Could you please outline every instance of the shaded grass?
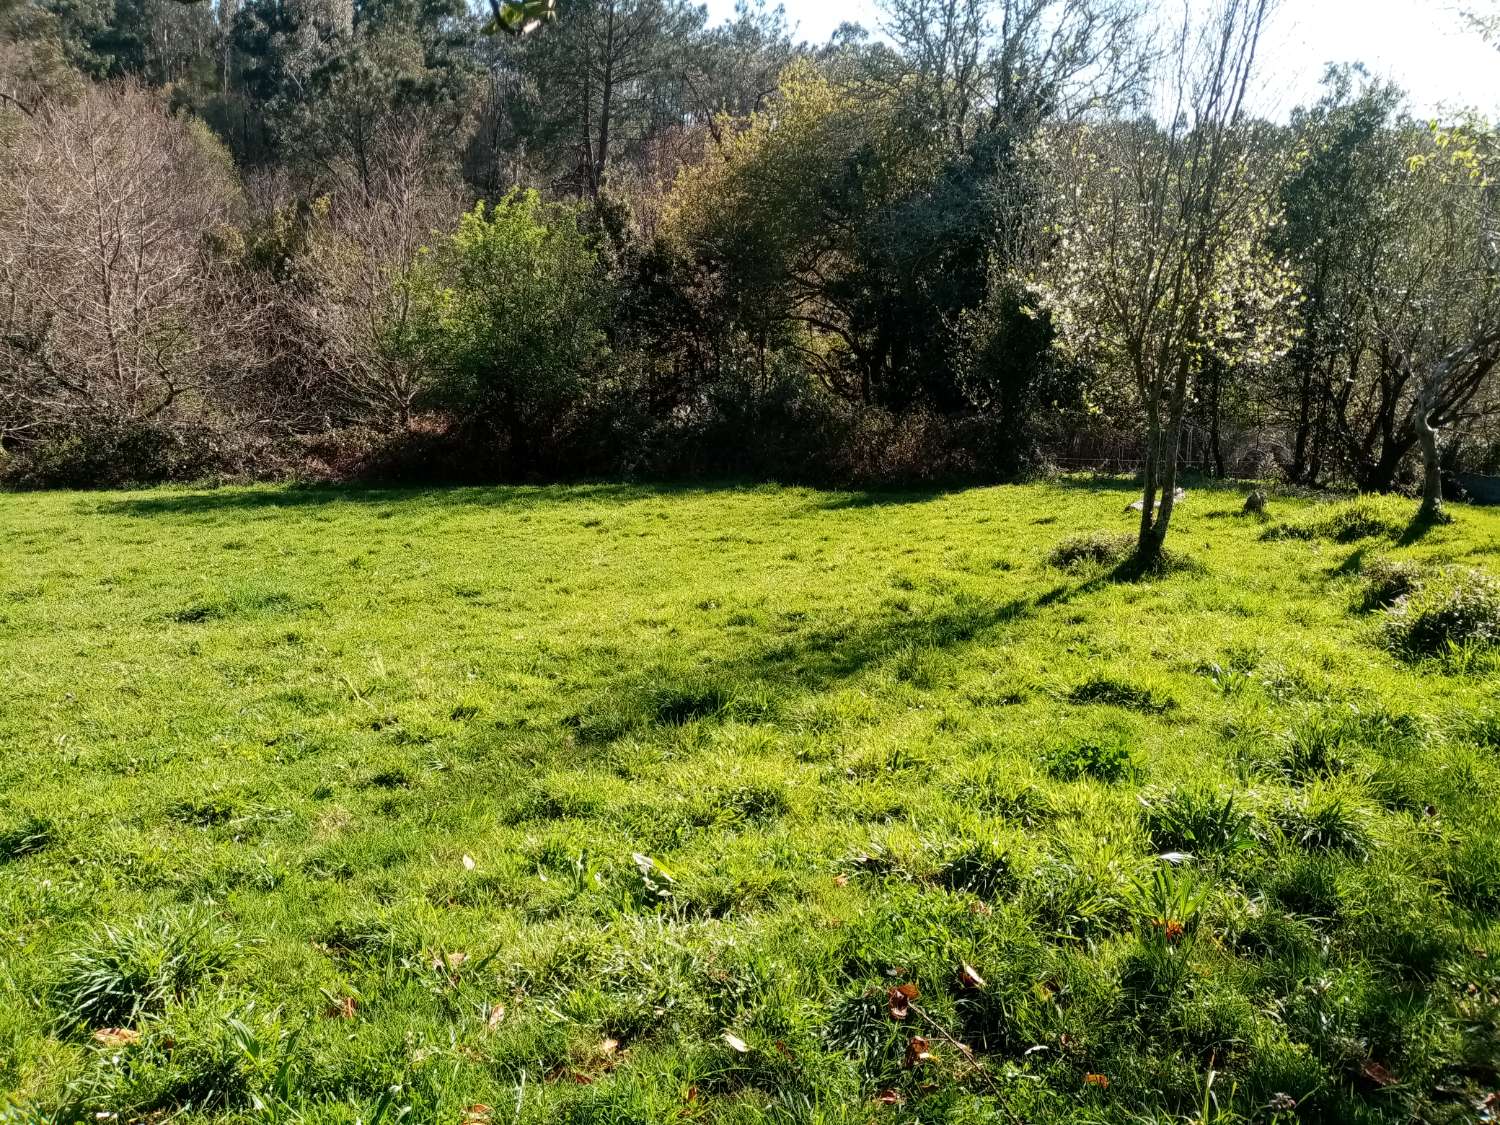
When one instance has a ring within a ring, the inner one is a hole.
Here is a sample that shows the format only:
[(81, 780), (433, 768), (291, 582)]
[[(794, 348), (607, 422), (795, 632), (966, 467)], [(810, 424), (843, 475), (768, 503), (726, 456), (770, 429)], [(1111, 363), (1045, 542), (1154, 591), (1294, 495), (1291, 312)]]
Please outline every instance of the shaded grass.
[[(897, 494), (625, 486), (437, 491), (245, 490), (0, 497), (12, 569), (0, 576), (0, 787), (0, 1089), (40, 1118), (457, 1122), (479, 1104), (497, 1121), (1136, 1121), (1192, 1118), (1213, 1069), (1221, 1121), (1260, 1121), (1280, 1095), (1311, 1121), (1459, 1120), (1495, 1083), (1500, 866), (1492, 796), (1500, 782), (1493, 685), (1477, 665), (1403, 661), (1389, 651), (1343, 539), (1359, 524), (1299, 498), (1277, 498), (1277, 516), (1320, 533), (1261, 539), (1236, 490), (1196, 490), (1174, 523), (1175, 566), (1125, 582), (1105, 556), (1052, 565), (1057, 543), (1079, 528), (1129, 541), (1116, 482), (1069, 481), (1016, 488)], [(1460, 509), (1457, 522), (1404, 545), (1381, 524), (1398, 565), (1429, 574), (1496, 541), (1497, 516)], [(914, 986), (914, 1012), (894, 1020), (889, 991)], [(909, 1066), (914, 1034), (932, 1049)]]

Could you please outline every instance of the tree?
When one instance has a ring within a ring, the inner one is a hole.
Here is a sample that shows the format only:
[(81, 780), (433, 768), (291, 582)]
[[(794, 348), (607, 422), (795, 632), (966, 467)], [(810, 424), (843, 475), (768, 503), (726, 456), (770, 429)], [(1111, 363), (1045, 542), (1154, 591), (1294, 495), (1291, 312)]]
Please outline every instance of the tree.
[(411, 336), (437, 369), (436, 398), (462, 415), (496, 426), (506, 441), (511, 473), (531, 470), (539, 439), (546, 437), (564, 410), (582, 394), (605, 351), (604, 314), (607, 303), (597, 255), (580, 229), (574, 209), (542, 203), (536, 192), (513, 193), (489, 208), (482, 202), (462, 217), (457, 231), (430, 253), (421, 256), (403, 283), (411, 302)]
[(1300, 332), (1272, 391), (1291, 437), (1282, 468), (1293, 481), (1314, 486), (1349, 472), (1362, 487), (1390, 488), (1403, 451), (1381, 448), (1395, 407), (1381, 395), (1388, 386), (1368, 377), (1369, 338), (1366, 302), (1369, 290), (1360, 275), (1380, 254), (1388, 233), (1387, 205), (1392, 185), (1406, 171), (1406, 153), (1400, 135), (1401, 92), (1392, 85), (1370, 81), (1358, 68), (1331, 69), (1325, 79), (1326, 95), (1315, 105), (1292, 114), (1297, 160), (1279, 192), (1284, 219), (1273, 235), (1274, 249), (1289, 260), (1304, 292), (1297, 316)]
[(1486, 126), (1470, 122), (1442, 129), (1414, 123), (1400, 113), (1400, 91), (1371, 83), (1356, 89), (1356, 73), (1334, 72), (1327, 97), (1296, 117), (1299, 164), (1280, 192), (1287, 218), (1275, 241), (1296, 266), (1306, 293), (1299, 315), (1303, 331), (1287, 365), (1296, 428), (1291, 470), (1310, 482), (1341, 467), (1363, 490), (1390, 491), (1398, 486), (1415, 450), (1423, 456), (1424, 518), (1437, 518), (1441, 509), (1439, 433), (1475, 422), (1494, 409), (1485, 392), (1494, 366), (1492, 334), (1496, 326), (1493, 174), (1495, 142)]
[(72, 105), (42, 104), (24, 123), (19, 135), (0, 152), (0, 370), (0, 440), (171, 426), (215, 397), (223, 380), (243, 377), (241, 359), (254, 317), (224, 284), (206, 238), (235, 219), (240, 192), (229, 156), (201, 124), (172, 118), (152, 95), (130, 87), (119, 92), (95, 86)]
[(1270, 181), (1245, 158), (1252, 138), (1244, 104), (1270, 0), (1221, 0), (1200, 25), (1186, 18), (1174, 37), (1165, 120), (1072, 125), (1047, 136), (1056, 195), (1056, 238), (1041, 285), (1065, 342), (1078, 354), (1123, 371), (1133, 380), (1144, 419), (1143, 507), (1135, 555), (1140, 566), (1160, 561), (1173, 513), (1184, 419), (1193, 378), (1210, 357), (1230, 365), (1262, 359), (1285, 344), (1279, 314), (1292, 290), (1284, 270), (1264, 249), (1264, 239), (1275, 218)]
[(1131, 0), (881, 0), (886, 14), (883, 28), (893, 48), (873, 55), (875, 79), (890, 87), (916, 85), (929, 122), (956, 149), (965, 149), (977, 130), (1027, 136), (1046, 119), (1069, 118), (1089, 110), (1112, 109), (1142, 93), (1152, 54), (1142, 41), (1140, 6)]
[(1483, 123), (1470, 122), (1421, 134), (1406, 171), (1393, 190), (1388, 235), (1365, 278), (1381, 382), (1396, 390), (1388, 396), (1404, 403), (1400, 428), (1413, 435), (1423, 457), (1423, 501), (1418, 519), (1430, 522), (1443, 517), (1440, 444), (1442, 431), (1471, 418), (1477, 401), (1482, 411), (1494, 408), (1480, 397), (1500, 364), (1500, 213), (1493, 176), (1500, 170), (1500, 138)]

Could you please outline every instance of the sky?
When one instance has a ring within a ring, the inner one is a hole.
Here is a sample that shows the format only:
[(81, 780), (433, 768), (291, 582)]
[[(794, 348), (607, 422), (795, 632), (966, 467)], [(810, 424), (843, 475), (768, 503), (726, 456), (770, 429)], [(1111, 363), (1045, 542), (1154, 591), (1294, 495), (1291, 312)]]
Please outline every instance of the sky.
[[(1327, 62), (1363, 62), (1378, 76), (1394, 79), (1409, 93), (1413, 109), (1424, 116), (1443, 108), (1476, 108), (1493, 117), (1500, 116), (1500, 52), (1463, 25), (1457, 11), (1461, 0), (1284, 0), (1265, 41), (1256, 107), (1271, 116), (1284, 116), (1295, 105), (1314, 100)], [(822, 41), (843, 21), (854, 21), (874, 30), (880, 22), (876, 0), (783, 0), (788, 14), (804, 39)], [(712, 18), (732, 15), (735, 0), (706, 0)]]

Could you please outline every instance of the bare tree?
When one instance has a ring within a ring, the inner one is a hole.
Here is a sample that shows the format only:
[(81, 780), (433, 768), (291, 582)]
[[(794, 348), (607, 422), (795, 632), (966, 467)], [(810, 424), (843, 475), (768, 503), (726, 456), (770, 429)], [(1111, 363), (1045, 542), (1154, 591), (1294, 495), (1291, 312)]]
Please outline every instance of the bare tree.
[(200, 125), (169, 117), (156, 98), (137, 89), (94, 87), (73, 104), (41, 103), (0, 153), (0, 394), (0, 439), (38, 431), (169, 423), (190, 400), (201, 400), (215, 380), (238, 372), (237, 355), (250, 315), (222, 282), (208, 242), (234, 215), (240, 197), (229, 157)]
[(1276, 309), (1290, 293), (1286, 274), (1262, 250), (1264, 233), (1273, 220), (1271, 183), (1250, 165), (1251, 131), (1244, 104), (1271, 0), (1220, 0), (1201, 23), (1185, 16), (1169, 53), (1161, 124), (1151, 121), (1073, 126), (1049, 138), (1059, 196), (1056, 237), (1043, 284), (1065, 338), (1096, 361), (1123, 369), (1133, 379), (1144, 421), (1143, 507), (1138, 539), (1137, 562), (1150, 565), (1160, 558), (1172, 519), (1185, 412), (1194, 375), (1209, 355), (1232, 366), (1278, 348)]
[(458, 193), (431, 175), (435, 116), (412, 113), (384, 122), (374, 145), (381, 157), (344, 191), (334, 194), (326, 218), (310, 236), (298, 267), (302, 284), (284, 295), (285, 326), (314, 385), (313, 392), (343, 419), (387, 430), (409, 428), (420, 398), (430, 385), (431, 368), (411, 320), (411, 303), (404, 281), (407, 270), (425, 246), (456, 220), (463, 207)]
[(895, 69), (890, 78), (899, 83), (915, 77), (926, 91), (933, 123), (951, 144), (962, 147), (976, 128), (1027, 133), (1046, 119), (1072, 118), (1091, 109), (1116, 105), (1141, 92), (1153, 56), (1142, 35), (1141, 5), (1134, 0), (882, 0), (886, 15), (883, 28), (894, 47)]

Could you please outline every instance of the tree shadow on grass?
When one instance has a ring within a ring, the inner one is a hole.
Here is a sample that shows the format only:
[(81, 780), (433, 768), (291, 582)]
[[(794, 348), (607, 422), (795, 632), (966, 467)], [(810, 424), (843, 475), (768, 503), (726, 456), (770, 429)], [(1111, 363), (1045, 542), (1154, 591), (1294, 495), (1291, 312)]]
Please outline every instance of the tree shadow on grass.
[(1144, 563), (1133, 553), (1101, 570), (1096, 571), (1077, 583), (1061, 583), (1034, 599), (1033, 604), (1039, 608), (1070, 604), (1081, 597), (1089, 595), (1111, 586), (1137, 584), (1163, 580), (1182, 573), (1197, 574), (1207, 573), (1207, 566), (1195, 559), (1169, 552), (1164, 558)]
[(1036, 609), (1032, 598), (1017, 598), (999, 603), (967, 598), (924, 616), (898, 613), (838, 623), (796, 636), (749, 648), (696, 666), (659, 664), (634, 670), (585, 700), (563, 722), (588, 743), (603, 743), (656, 726), (672, 726), (705, 718), (735, 718), (756, 722), (788, 698), (831, 691), (883, 662), (914, 653), (951, 653), (972, 643), (993, 628), (1024, 619)]
[(870, 490), (831, 496), (816, 506), (821, 509), (831, 511), (911, 506), (935, 502), (962, 490), (946, 488), (936, 488), (925, 490)]
[[(1094, 476), (1086, 473), (1062, 475), (1051, 479), (1047, 482), (1065, 490), (1092, 492), (1114, 492), (1138, 495), (1143, 491), (1140, 476), (1131, 474)], [(1227, 492), (1241, 493), (1245, 490), (1241, 481), (1194, 475), (1179, 477), (1177, 485), (1189, 493), (1196, 492), (1218, 493)]]
[(414, 502), (436, 508), (485, 508), (524, 510), (567, 502), (625, 503), (656, 498), (707, 495), (741, 490), (733, 486), (607, 483), (546, 485), (406, 487), (295, 486), (267, 488), (227, 488), (208, 491), (161, 491), (143, 495), (83, 501), (84, 507), (99, 514), (141, 517), (214, 515), (224, 513), (287, 510), (343, 505), (388, 505)]
[(1453, 523), (1453, 516), (1446, 511), (1436, 516), (1426, 515), (1420, 509), (1397, 539), (1397, 546), (1411, 546), (1418, 543), (1435, 530), (1449, 526)]
[(1360, 574), (1366, 562), (1369, 548), (1365, 546), (1359, 546), (1348, 555), (1342, 562), (1328, 570), (1329, 578), (1347, 578)]

